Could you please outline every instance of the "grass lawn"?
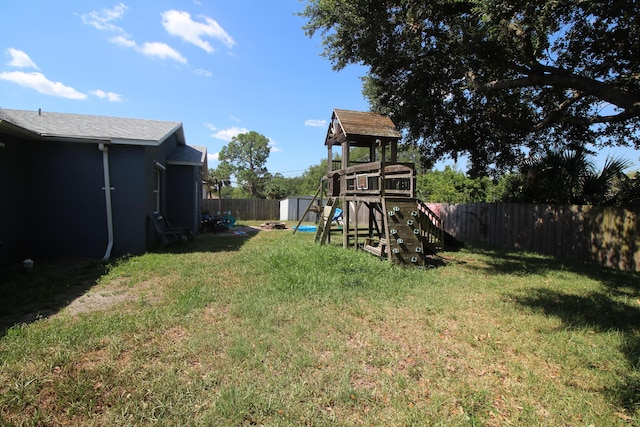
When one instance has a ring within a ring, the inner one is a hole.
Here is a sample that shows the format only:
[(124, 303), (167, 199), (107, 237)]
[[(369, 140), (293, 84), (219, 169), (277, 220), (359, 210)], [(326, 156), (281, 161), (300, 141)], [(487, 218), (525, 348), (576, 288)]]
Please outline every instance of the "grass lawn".
[(95, 263), (36, 264), (34, 272), (0, 271), (0, 425), (46, 425), (359, 426), (487, 425), (492, 426), (623, 426), (640, 425), (640, 275), (563, 262), (533, 254), (478, 248), (443, 253), (447, 266), (421, 270), (395, 266), (367, 254), (332, 245), (316, 246), (313, 233), (292, 233), (291, 229), (236, 236), (204, 235), (189, 244), (158, 253), (120, 259), (106, 266)]

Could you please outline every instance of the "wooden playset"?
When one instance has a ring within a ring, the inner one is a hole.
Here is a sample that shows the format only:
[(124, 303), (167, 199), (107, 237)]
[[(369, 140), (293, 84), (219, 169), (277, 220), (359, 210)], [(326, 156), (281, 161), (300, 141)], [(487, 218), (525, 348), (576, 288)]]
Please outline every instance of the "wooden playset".
[[(325, 141), (328, 152), (328, 171), (314, 197), (315, 204), (311, 202), (309, 210), (317, 209), (319, 213), (316, 241), (322, 244), (329, 242), (332, 234), (341, 233), (344, 247), (364, 250), (393, 263), (423, 267), (434, 264), (434, 255), (443, 248), (444, 234), (440, 218), (415, 196), (415, 167), (413, 163), (402, 163), (397, 161), (398, 145), (401, 134), (389, 117), (373, 113), (335, 109), (333, 113)], [(340, 147), (340, 160), (334, 160), (333, 149)], [(336, 217), (336, 209), (342, 209), (341, 218)], [(354, 152), (358, 154), (357, 161), (352, 159)]]

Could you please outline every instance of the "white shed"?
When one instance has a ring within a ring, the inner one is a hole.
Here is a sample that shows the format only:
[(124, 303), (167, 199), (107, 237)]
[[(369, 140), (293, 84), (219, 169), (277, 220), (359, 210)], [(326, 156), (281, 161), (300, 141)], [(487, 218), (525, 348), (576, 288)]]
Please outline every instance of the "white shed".
[[(307, 208), (313, 201), (313, 196), (299, 196), (297, 197), (291, 197), (280, 201), (280, 221), (299, 221)], [(314, 212), (308, 212), (302, 221), (309, 222), (317, 222), (318, 214)]]

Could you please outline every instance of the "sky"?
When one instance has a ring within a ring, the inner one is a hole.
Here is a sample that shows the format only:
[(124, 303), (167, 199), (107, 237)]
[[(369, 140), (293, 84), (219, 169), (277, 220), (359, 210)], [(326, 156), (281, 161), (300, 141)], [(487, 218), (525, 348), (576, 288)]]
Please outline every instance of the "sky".
[(217, 154), (236, 134), (255, 131), (269, 138), (271, 150), (266, 166), (271, 174), (280, 173), (288, 177), (299, 175), (328, 156), (324, 141), (334, 108), (368, 111), (368, 104), (362, 95), (361, 77), (367, 70), (355, 65), (337, 73), (323, 56), (320, 37), (310, 38), (302, 30), (305, 20), (296, 14), (305, 7), (299, 0), (194, 0), (103, 1), (0, 0), (3, 27), (0, 36), (0, 108), (124, 117), (182, 122), (187, 144), (207, 147), (209, 168), (217, 167)]
[[(298, 176), (327, 156), (324, 142), (333, 109), (370, 110), (362, 93), (362, 79), (367, 68), (353, 65), (337, 72), (323, 55), (320, 36), (309, 38), (302, 29), (305, 19), (297, 15), (306, 3), (299, 0), (141, 0), (124, 2), (104, 0), (0, 0), (3, 27), (0, 36), (0, 108), (110, 116), (182, 122), (187, 145), (207, 147), (209, 168), (217, 167), (217, 153), (237, 134), (255, 131), (269, 138), (271, 150), (266, 166), (271, 174), (280, 173), (286, 177)], [(635, 170), (640, 168), (640, 152), (631, 149), (603, 150), (598, 157), (600, 164), (608, 153), (629, 158)], [(457, 168), (464, 170), (466, 165), (458, 163)]]

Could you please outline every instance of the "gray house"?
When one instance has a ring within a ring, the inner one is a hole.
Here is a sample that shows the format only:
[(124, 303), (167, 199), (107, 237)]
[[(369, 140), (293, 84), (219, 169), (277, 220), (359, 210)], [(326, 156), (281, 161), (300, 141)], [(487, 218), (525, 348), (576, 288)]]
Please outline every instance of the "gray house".
[(129, 254), (140, 254), (154, 247), (158, 238), (151, 220), (152, 213), (160, 213), (175, 227), (186, 227), (195, 233), (199, 227), (203, 179), (207, 173), (206, 148), (186, 146), (182, 123), (47, 112), (0, 109), (0, 265), (26, 258), (73, 256), (104, 258)]

